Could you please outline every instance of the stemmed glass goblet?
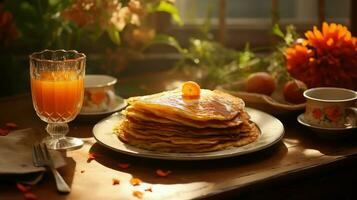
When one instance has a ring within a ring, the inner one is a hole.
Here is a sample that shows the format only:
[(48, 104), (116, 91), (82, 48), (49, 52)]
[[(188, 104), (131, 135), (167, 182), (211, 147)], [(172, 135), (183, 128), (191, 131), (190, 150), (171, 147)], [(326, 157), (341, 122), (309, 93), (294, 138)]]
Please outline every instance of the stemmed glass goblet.
[(82, 53), (72, 50), (67, 51), (63, 50), (46, 50), (34, 53), (29, 56), (30, 60), (30, 67), (31, 89), (33, 104), (35, 110), (40, 119), (48, 123), (46, 129), (46, 130), (50, 136), (44, 139), (44, 141), (48, 148), (57, 150), (74, 148), (83, 145), (83, 141), (77, 138), (69, 137), (64, 136), (68, 133), (69, 128), (67, 123), (71, 121), (76, 117), (80, 110), (82, 105), (84, 92), (84, 80), (86, 61), (86, 56)]

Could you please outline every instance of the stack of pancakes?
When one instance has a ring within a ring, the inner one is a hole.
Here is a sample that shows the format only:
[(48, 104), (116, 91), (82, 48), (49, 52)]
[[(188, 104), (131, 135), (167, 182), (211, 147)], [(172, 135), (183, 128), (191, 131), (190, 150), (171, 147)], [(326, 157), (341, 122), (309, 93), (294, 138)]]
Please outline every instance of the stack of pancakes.
[(217, 90), (213, 91), (204, 89), (201, 89), (199, 98), (195, 99), (190, 99), (184, 98), (180, 90), (174, 90), (145, 96), (133, 97), (128, 99), (129, 106), (123, 111), (124, 119), (119, 124), (115, 131), (122, 141), (133, 146), (154, 151), (169, 152), (205, 152), (225, 149), (229, 147), (245, 145), (254, 141), (259, 137), (259, 131), (255, 124), (249, 121), (249, 116), (244, 110), (244, 102), (238, 98)]

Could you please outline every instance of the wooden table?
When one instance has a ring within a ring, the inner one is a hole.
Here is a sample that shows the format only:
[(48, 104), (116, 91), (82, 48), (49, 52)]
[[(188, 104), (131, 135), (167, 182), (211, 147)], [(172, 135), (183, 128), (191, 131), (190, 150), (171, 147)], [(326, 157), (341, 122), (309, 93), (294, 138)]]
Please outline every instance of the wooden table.
[[(357, 178), (357, 133), (346, 138), (330, 140), (319, 138), (312, 132), (296, 123), (296, 115), (281, 118), (286, 130), (283, 140), (272, 147), (249, 155), (211, 161), (165, 161), (139, 158), (128, 156), (114, 152), (101, 146), (93, 139), (91, 130), (96, 121), (84, 121), (76, 120), (70, 124), (70, 136), (80, 137), (84, 139), (85, 145), (80, 149), (66, 152), (67, 165), (59, 170), (72, 188), (72, 192), (67, 195), (57, 194), (53, 178), (49, 174), (32, 190), (40, 199), (66, 199), (70, 200), (111, 199), (138, 199), (132, 195), (133, 191), (140, 191), (144, 193), (142, 199), (191, 199), (195, 198), (224, 199), (229, 197), (254, 199), (259, 198), (298, 199), (310, 197), (321, 198), (340, 197), (345, 200), (357, 196), (354, 192)], [(44, 133), (45, 123), (41, 122), (34, 112), (30, 95), (11, 97), (0, 100), (0, 127), (7, 122), (16, 122), (20, 128), (31, 128), (40, 133)], [(15, 183), (2, 180), (0, 184), (0, 199), (23, 199), (23, 194), (16, 189)], [(154, 172), (158, 169), (166, 169), (173, 172), (166, 177), (160, 177)], [(141, 186), (132, 186), (128, 181), (133, 177), (141, 178), (142, 182)], [(90, 162), (86, 162), (90, 151), (100, 155)], [(119, 168), (117, 163), (130, 163), (130, 167), (126, 169)], [(121, 181), (119, 185), (112, 185), (113, 177)], [(144, 190), (152, 187), (152, 192)]]

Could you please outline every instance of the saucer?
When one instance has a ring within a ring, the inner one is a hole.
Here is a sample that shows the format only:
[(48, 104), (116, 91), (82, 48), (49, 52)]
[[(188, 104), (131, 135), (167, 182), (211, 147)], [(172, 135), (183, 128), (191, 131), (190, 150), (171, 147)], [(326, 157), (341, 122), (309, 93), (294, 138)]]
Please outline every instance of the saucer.
[(117, 96), (115, 97), (116, 103), (116, 105), (107, 110), (103, 111), (93, 112), (88, 112), (80, 111), (79, 116), (99, 116), (108, 115), (121, 110), (125, 108), (127, 105), (127, 104), (126, 100), (119, 96)]
[(352, 130), (357, 130), (357, 126), (352, 126), (352, 125), (344, 127), (334, 128), (321, 127), (314, 125), (311, 124), (307, 122), (306, 121), (304, 117), (304, 112), (297, 117), (297, 121), (301, 124), (314, 131), (315, 132), (319, 133), (319, 135), (330, 136), (340, 136), (352, 133), (354, 131)]

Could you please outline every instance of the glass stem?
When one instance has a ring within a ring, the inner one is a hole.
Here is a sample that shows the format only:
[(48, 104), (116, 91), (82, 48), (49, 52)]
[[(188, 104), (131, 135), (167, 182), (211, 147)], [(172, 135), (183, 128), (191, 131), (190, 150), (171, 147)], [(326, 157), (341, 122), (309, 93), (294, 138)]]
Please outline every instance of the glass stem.
[(63, 138), (69, 132), (69, 128), (67, 123), (49, 123), (46, 128), (46, 130), (52, 138), (57, 139)]

